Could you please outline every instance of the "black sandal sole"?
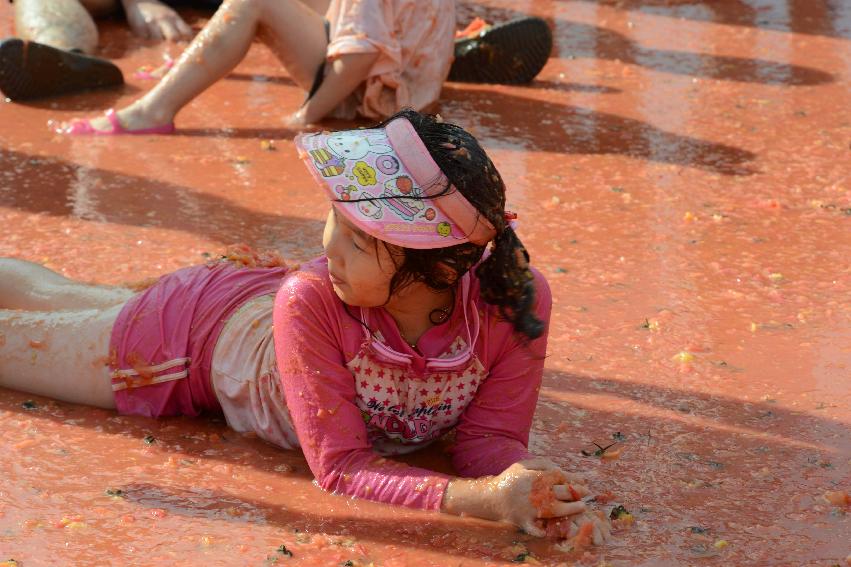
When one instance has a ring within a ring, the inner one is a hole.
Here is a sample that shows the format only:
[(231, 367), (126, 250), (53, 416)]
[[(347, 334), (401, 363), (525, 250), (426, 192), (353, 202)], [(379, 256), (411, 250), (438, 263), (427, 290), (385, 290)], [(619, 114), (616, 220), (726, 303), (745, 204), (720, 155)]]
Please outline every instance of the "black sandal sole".
[(551, 53), (553, 42), (551, 30), (544, 20), (536, 17), (530, 17), (515, 20), (489, 28), (473, 38), (457, 40), (455, 44), (455, 59), (451, 67), (448, 79), (452, 81), (475, 83), (522, 84), (532, 81), (546, 63)]
[(39, 43), (13, 38), (0, 41), (0, 91), (12, 101), (26, 100), (69, 93), (84, 90), (120, 85), (124, 83), (123, 76), (119, 68), (110, 62), (99, 58), (62, 50)]

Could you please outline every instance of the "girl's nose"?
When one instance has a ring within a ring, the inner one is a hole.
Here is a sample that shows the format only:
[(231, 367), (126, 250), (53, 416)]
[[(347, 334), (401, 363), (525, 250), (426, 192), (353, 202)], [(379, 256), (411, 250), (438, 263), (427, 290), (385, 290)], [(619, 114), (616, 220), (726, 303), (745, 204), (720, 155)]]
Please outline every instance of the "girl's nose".
[(333, 235), (326, 229), (323, 239), (322, 243), (324, 252), (327, 258), (331, 258), (334, 254), (335, 247)]
[(336, 230), (336, 224), (333, 218), (333, 212), (330, 212), (323, 233), (322, 243), (325, 254), (328, 259), (331, 260), (339, 261), (339, 257), (338, 253), (339, 247), (339, 230)]

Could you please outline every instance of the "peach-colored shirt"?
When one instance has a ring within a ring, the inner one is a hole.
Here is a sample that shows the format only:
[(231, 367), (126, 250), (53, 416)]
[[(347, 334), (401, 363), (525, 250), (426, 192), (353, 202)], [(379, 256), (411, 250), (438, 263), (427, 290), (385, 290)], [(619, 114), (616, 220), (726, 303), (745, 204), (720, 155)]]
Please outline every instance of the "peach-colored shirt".
[(379, 52), (379, 56), (369, 72), (366, 81), (332, 113), (333, 117), (350, 119), (358, 115), (373, 119), (384, 119), (404, 107), (420, 110), (435, 102), (439, 97), (442, 84), (448, 74), (453, 55), (455, 26), (455, 0), (332, 0), (326, 14), (330, 27), (330, 40), (326, 56), (329, 61), (344, 54)]

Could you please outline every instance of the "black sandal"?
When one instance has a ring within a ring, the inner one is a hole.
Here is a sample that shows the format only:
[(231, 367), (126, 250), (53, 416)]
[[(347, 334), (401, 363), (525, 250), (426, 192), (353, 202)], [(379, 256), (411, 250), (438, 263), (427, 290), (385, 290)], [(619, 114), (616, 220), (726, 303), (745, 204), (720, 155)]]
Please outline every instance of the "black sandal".
[(124, 83), (123, 76), (119, 68), (109, 61), (75, 52), (58, 49), (47, 45), (15, 38), (11, 38), (0, 41), (0, 91), (8, 98), (14, 101), (32, 99), (63, 94), (89, 89), (120, 85)]
[(551, 30), (543, 19), (535, 17), (528, 17), (489, 27), (475, 36), (456, 40), (455, 45), (455, 59), (450, 70), (448, 79), (452, 81), (476, 83), (521, 84), (530, 82), (542, 69), (549, 57), (553, 43)]

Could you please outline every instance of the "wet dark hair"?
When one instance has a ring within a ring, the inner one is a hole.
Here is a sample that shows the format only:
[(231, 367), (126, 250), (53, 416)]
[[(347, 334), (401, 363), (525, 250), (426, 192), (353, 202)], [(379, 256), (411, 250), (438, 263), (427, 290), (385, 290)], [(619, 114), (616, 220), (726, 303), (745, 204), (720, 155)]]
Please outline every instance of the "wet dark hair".
[[(505, 218), (505, 185), (500, 175), (487, 155), (474, 137), (459, 126), (445, 122), (437, 117), (406, 109), (392, 116), (377, 126), (382, 127), (396, 118), (403, 117), (409, 120), (436, 163), (448, 179), (442, 192), (451, 191), (453, 186), (495, 227), (497, 234), (491, 245), (490, 255), (476, 268), (482, 298), (489, 304), (497, 306), (502, 317), (511, 323), (516, 331), (530, 339), (539, 338), (545, 327), (533, 311), (535, 300), (534, 276), (529, 268), (529, 254)], [(398, 267), (390, 282), (390, 294), (411, 283), (420, 282), (435, 290), (440, 291), (452, 288), (458, 279), (481, 260), (486, 247), (468, 242), (450, 247), (430, 249), (416, 249), (387, 246)]]

